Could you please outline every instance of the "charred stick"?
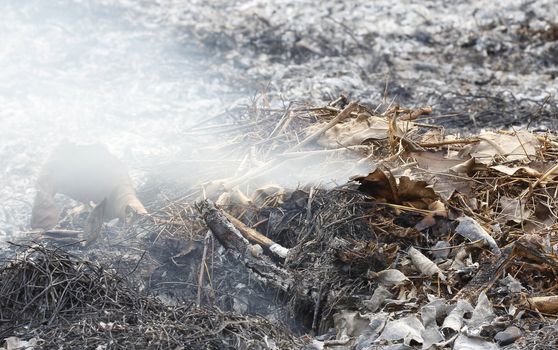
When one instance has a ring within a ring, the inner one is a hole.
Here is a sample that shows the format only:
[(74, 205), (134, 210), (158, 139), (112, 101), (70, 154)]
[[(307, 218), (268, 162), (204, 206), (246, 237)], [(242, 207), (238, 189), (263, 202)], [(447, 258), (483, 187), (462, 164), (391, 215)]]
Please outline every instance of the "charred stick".
[(214, 235), (216, 239), (250, 270), (251, 270), (258, 279), (264, 283), (286, 292), (293, 292), (303, 299), (311, 302), (318, 292), (315, 288), (294, 272), (277, 266), (268, 256), (262, 254), (258, 255), (251, 254), (250, 243), (229, 220), (224, 213), (220, 210), (209, 200), (204, 200), (196, 205), (197, 208), (208, 227)]
[(289, 251), (289, 249), (282, 246), (276, 243), (272, 240), (253, 229), (249, 227), (231, 215), (224, 211), (222, 212), (228, 220), (238, 229), (244, 238), (251, 242), (259, 244), (264, 247), (268, 249), (273, 253), (278, 256), (285, 259)]

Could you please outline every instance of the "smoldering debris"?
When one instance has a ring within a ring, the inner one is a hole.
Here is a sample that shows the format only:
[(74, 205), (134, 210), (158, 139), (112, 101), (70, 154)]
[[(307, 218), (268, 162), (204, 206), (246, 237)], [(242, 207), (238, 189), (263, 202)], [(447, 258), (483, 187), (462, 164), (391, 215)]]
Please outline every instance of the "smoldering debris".
[[(179, 306), (169, 306), (157, 299), (143, 295), (129, 286), (123, 278), (107, 271), (97, 264), (86, 261), (58, 249), (50, 249), (41, 245), (18, 246), (13, 257), (0, 268), (1, 305), (0, 338), (11, 336), (7, 346), (26, 346), (30, 348), (111, 348), (115, 347), (160, 349), (171, 348), (214, 349), (263, 348), (267, 349), (294, 348), (296, 343), (287, 330), (261, 317), (255, 316), (243, 316), (225, 312), (213, 307), (196, 307), (193, 303)], [(17, 335), (32, 340), (16, 341), (13, 337)]]
[[(558, 139), (548, 132), (535, 133), (524, 130), (487, 132), (461, 139), (436, 125), (417, 122), (411, 117), (430, 108), (410, 109), (395, 106), (379, 112), (341, 97), (324, 106), (281, 110), (253, 107), (243, 112), (245, 117), (267, 115), (266, 122), (248, 132), (242, 127), (227, 132), (231, 140), (220, 146), (232, 160), (249, 148), (251, 159), (239, 165), (246, 171), (191, 188), (188, 195), (171, 201), (155, 197), (145, 200), (151, 212), (127, 229), (106, 225), (99, 241), (87, 249), (71, 246), (60, 248), (50, 243), (20, 247), (2, 266), (2, 299), (5, 337), (14, 336), (21, 341), (51, 341), (50, 333), (84, 345), (94, 333), (94, 342), (112, 341), (116, 344), (143, 344), (154, 349), (167, 342), (183, 341), (195, 348), (207, 342), (210, 347), (275, 348), (373, 349), (399, 345), (412, 348), (498, 348), (498, 344), (518, 347), (535, 342), (532, 331), (538, 326), (550, 326), (552, 322), (539, 318), (558, 314), (553, 281), (557, 265), (554, 228), (556, 211), (554, 180), (558, 155)], [(370, 171), (333, 188), (314, 183), (294, 187), (266, 186), (253, 190), (270, 179), (261, 180), (261, 171), (283, 157), (305, 159), (310, 152), (346, 152), (332, 141), (353, 139), (355, 161)], [(347, 138), (352, 127), (358, 134), (369, 118), (374, 138)], [(268, 139), (275, 129), (284, 137)], [(155, 338), (150, 329), (166, 329)], [(68, 322), (77, 322), (81, 327), (65, 328)], [(62, 249), (83, 255), (79, 260)], [(289, 126), (281, 128), (289, 111)], [(257, 164), (254, 172), (245, 164)], [(136, 334), (133, 340), (122, 334)], [(139, 316), (130, 310), (142, 310)]]

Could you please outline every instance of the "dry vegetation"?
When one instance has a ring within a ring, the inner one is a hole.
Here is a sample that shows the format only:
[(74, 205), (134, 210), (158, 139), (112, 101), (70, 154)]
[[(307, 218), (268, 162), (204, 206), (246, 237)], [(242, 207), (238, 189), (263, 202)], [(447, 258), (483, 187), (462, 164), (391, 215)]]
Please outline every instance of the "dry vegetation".
[[(499, 344), (537, 344), (539, 337), (532, 336), (537, 327), (551, 324), (550, 318), (558, 312), (556, 292), (556, 208), (558, 143), (551, 133), (533, 133), (526, 130), (490, 131), (465, 137), (446, 133), (442, 127), (420, 121), (433, 111), (429, 108), (407, 109), (392, 105), (369, 107), (340, 97), (325, 107), (293, 106), (280, 110), (255, 106), (230, 113), (228, 126), (214, 120), (190, 130), (191, 134), (220, 131), (230, 137), (226, 144), (213, 147), (224, 161), (247, 153), (236, 174), (195, 187), (179, 200), (150, 200), (150, 214), (125, 231), (105, 228), (99, 247), (85, 251), (85, 260), (64, 252), (64, 248), (37, 245), (12, 247), (17, 254), (4, 263), (0, 273), (1, 336), (15, 335), (45, 347), (81, 345), (94, 347), (199, 348), (298, 348), (311, 341), (314, 347), (374, 349), (389, 343), (460, 348), (471, 346), (490, 348)], [(332, 188), (316, 182), (292, 188), (269, 183), (273, 177), (307, 170), (328, 172), (339, 166), (355, 172), (352, 181)], [(114, 274), (116, 253), (135, 251), (123, 265), (124, 256), (117, 259), (128, 280)], [(547, 327), (537, 331), (552, 339), (553, 329)], [(50, 231), (48, 239), (68, 241)], [(105, 267), (87, 261), (93, 257)], [(303, 333), (319, 336), (295, 338)]]

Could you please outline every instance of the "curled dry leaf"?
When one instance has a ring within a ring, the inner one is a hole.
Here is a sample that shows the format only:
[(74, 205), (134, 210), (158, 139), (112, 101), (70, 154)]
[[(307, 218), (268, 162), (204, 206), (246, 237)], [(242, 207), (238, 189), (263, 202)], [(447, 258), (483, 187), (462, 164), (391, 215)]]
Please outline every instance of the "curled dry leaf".
[[(398, 189), (398, 196), (399, 200), (403, 203), (409, 203), (414, 204), (419, 202), (423, 202), (428, 209), (428, 205), (434, 201), (438, 198), (434, 191), (427, 182), (420, 180), (419, 181), (413, 180), (407, 176), (403, 176), (399, 178)], [(415, 207), (420, 207), (418, 206), (412, 205)]]
[(456, 350), (498, 350), (501, 348), (494, 343), (488, 341), (481, 338), (473, 337), (469, 337), (461, 333), (456, 339), (454, 343), (453, 349)]
[(369, 320), (361, 316), (358, 312), (354, 311), (343, 310), (338, 313), (334, 314), (333, 318), (335, 327), (337, 332), (337, 339), (348, 337), (358, 336), (364, 332), (365, 330), (369, 329)]
[(397, 181), (390, 172), (379, 169), (377, 169), (365, 177), (356, 177), (355, 180), (361, 183), (358, 189), (378, 199), (382, 199), (389, 203), (406, 205), (414, 208), (427, 209), (429, 205), (439, 198), (427, 182), (421, 180), (417, 181), (413, 180), (407, 176), (401, 176)]
[(437, 200), (428, 205), (428, 209), (432, 212), (426, 215), (420, 222), (415, 225), (415, 229), (421, 231), (427, 228), (434, 226), (436, 223), (436, 217), (447, 217), (447, 211), (445, 205), (441, 201)]
[(477, 300), (477, 304), (474, 309), (471, 319), (467, 321), (468, 330), (467, 331), (467, 335), (471, 336), (478, 337), (482, 336), (484, 328), (490, 327), (491, 323), (496, 316), (492, 304), (489, 300), (484, 291), (482, 291), (479, 295)]
[(413, 247), (409, 247), (408, 254), (414, 266), (424, 275), (429, 276), (436, 275), (445, 282), (446, 278), (442, 271), (438, 266), (419, 251)]
[(501, 251), (493, 237), (475, 220), (472, 218), (466, 216), (457, 219), (458, 223), (459, 223), (455, 231), (458, 234), (468, 239), (473, 242), (479, 240), (480, 240), (491, 249), (492, 252), (500, 255)]
[(436, 320), (436, 313), (437, 315), (436, 307), (432, 305), (426, 305), (421, 308), (421, 317), (425, 330), (421, 332), (421, 336), (423, 339), (423, 344), (422, 348), (427, 349), (431, 347), (431, 346), (444, 340), (444, 337), (438, 328)]
[(536, 204), (534, 213), (527, 221), (524, 226), (524, 230), (529, 233), (533, 233), (541, 230), (550, 228), (556, 221), (556, 216), (547, 204), (539, 203)]
[(367, 176), (353, 178), (360, 183), (359, 190), (378, 199), (385, 199), (389, 203), (399, 203), (397, 185), (394, 177), (390, 173), (378, 168)]
[(439, 241), (432, 247), (431, 251), (431, 255), (436, 258), (439, 259), (446, 259), (451, 251), (451, 245), (446, 241)]
[(435, 152), (425, 151), (415, 151), (413, 152), (409, 152), (409, 156), (416, 160), (420, 168), (434, 172), (439, 172), (446, 173), (450, 169), (454, 169), (453, 171), (457, 173), (468, 173), (474, 164), (474, 160), (472, 157), (462, 158), (457, 157), (453, 158), (446, 158), (446, 152), (439, 151)]
[(420, 343), (424, 343), (421, 334), (425, 329), (419, 319), (415, 315), (411, 315), (397, 320), (390, 321), (386, 324), (384, 330), (380, 336), (380, 339), (391, 341), (399, 341), (403, 340), (404, 344), (409, 345), (413, 341)]
[(419, 168), (412, 169), (412, 173), (418, 178), (424, 180), (431, 185), (432, 189), (443, 199), (448, 200), (456, 192), (458, 192), (469, 195), (471, 191), (472, 182), (468, 176), (475, 164), (475, 159), (470, 157), (463, 158), (457, 157), (447, 158), (445, 152), (431, 152), (424, 151), (420, 152), (410, 152), (409, 156), (414, 158), (417, 161)]
[(401, 285), (411, 281), (400, 271), (395, 269), (387, 269), (378, 272), (370, 271), (367, 273), (368, 277), (374, 280), (379, 283), (379, 284), (389, 288), (390, 287)]
[(380, 284), (375, 290), (373, 294), (370, 298), (371, 299), (365, 300), (363, 302), (364, 306), (371, 312), (376, 312), (384, 303), (387, 298), (391, 298), (392, 294), (384, 287)]
[(473, 308), (470, 303), (464, 300), (459, 300), (454, 308), (444, 320), (442, 326), (442, 330), (448, 335), (460, 331), (464, 323), (464, 314), (473, 312)]
[(5, 347), (1, 347), (0, 350), (20, 350), (27, 349), (32, 350), (37, 347), (40, 341), (40, 338), (34, 337), (28, 340), (23, 340), (20, 338), (13, 336), (4, 339)]
[(558, 296), (554, 295), (548, 296), (542, 296), (525, 298), (520, 305), (524, 308), (530, 310), (541, 312), (547, 314), (555, 315), (558, 314)]

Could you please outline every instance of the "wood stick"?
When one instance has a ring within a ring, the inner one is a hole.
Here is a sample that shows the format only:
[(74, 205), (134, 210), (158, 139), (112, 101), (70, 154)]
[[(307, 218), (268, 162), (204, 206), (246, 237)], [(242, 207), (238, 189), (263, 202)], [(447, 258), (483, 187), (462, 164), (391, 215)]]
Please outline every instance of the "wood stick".
[(196, 204), (196, 207), (202, 216), (206, 224), (218, 241), (227, 249), (232, 252), (236, 259), (240, 261), (249, 269), (254, 272), (254, 276), (266, 284), (272, 286), (285, 292), (295, 292), (299, 297), (308, 302), (312, 302), (318, 292), (317, 288), (293, 271), (283, 268), (278, 267), (268, 256), (264, 255), (254, 256), (249, 253), (250, 244), (226, 217), (221, 210), (217, 209), (211, 201), (205, 200)]
[(461, 144), (467, 144), (476, 143), (480, 141), (480, 139), (476, 138), (473, 138), (469, 139), (465, 139), (449, 140), (436, 142), (424, 143), (417, 143), (419, 146), (424, 147), (437, 147), (446, 145)]
[(555, 315), (558, 314), (558, 296), (554, 295), (549, 295), (551, 296), (546, 296), (530, 297), (521, 302), (519, 305), (529, 310), (536, 311), (540, 312), (544, 314), (551, 314)]
[(233, 216), (224, 211), (223, 213), (228, 220), (233, 224), (248, 241), (259, 244), (264, 247), (267, 248), (276, 255), (282, 258), (286, 258), (289, 251), (289, 249), (281, 246), (269, 238), (263, 235), (254, 229), (247, 226), (239, 220)]
[(318, 138), (328, 130), (337, 124), (345, 119), (350, 116), (351, 112), (353, 112), (358, 106), (358, 102), (351, 102), (334, 118), (327, 123), (327, 124), (292, 148), (291, 151), (294, 151), (299, 149)]

